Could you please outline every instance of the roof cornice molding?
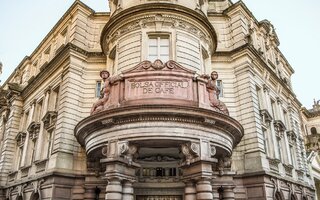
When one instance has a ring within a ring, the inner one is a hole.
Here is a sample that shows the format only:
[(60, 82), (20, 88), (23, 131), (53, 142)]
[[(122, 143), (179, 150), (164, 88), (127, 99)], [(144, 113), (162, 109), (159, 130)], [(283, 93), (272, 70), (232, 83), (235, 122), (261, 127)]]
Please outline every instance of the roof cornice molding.
[[(62, 67), (60, 66), (64, 64), (63, 63), (67, 62), (71, 55), (75, 56), (78, 54), (80, 54), (82, 58), (93, 57), (104, 57), (104, 54), (101, 52), (89, 52), (81, 48), (74, 44), (70, 43), (68, 43), (68, 44), (64, 46), (50, 62), (42, 66), (40, 72), (34, 77), (29, 79), (28, 84), (23, 90), (22, 93), (23, 98), (26, 98), (46, 80), (50, 77), (51, 74), (55, 72), (57, 68)], [(72, 54), (73, 51), (74, 53)]]
[[(282, 80), (278, 77), (276, 73), (270, 69), (270, 68), (266, 63), (261, 57), (259, 53), (252, 45), (248, 44), (244, 44), (244, 45), (230, 51), (217, 51), (215, 54), (215, 55), (220, 56), (227, 56), (231, 58), (231, 60), (238, 59), (236, 58), (244, 54), (248, 55), (252, 60), (256, 60), (257, 62), (257, 64), (261, 65), (264, 69), (268, 70), (268, 71), (270, 74), (277, 82), (282, 83)], [(299, 109), (302, 105), (294, 93), (288, 86), (283, 86), (282, 84), (283, 89), (290, 95), (292, 100), (294, 100), (297, 104)]]
[(94, 15), (95, 11), (79, 0), (76, 0), (63, 15), (53, 27), (42, 40), (39, 44), (34, 50), (31, 54), (30, 56), (25, 56), (24, 58), (11, 74), (4, 83), (3, 85), (6, 85), (14, 76), (16, 71), (23, 66), (26, 60), (30, 60), (39, 50), (47, 41), (54, 33), (59, 27), (60, 26), (62, 26), (63, 22), (63, 21), (68, 20), (73, 17), (72, 16), (71, 13), (73, 13), (77, 10), (83, 9), (81, 10), (86, 11), (89, 13)]

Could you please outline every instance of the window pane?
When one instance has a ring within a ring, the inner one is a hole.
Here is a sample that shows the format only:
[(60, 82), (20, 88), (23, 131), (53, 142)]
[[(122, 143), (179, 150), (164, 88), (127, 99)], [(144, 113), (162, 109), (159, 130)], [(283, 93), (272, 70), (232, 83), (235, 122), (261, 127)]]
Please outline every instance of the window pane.
[(157, 52), (157, 47), (149, 47), (149, 55), (152, 55), (157, 56), (158, 55)]
[(157, 46), (157, 38), (149, 38), (149, 46)]
[(160, 47), (160, 54), (163, 55), (169, 55), (169, 46), (165, 47)]
[(156, 60), (157, 58), (157, 56), (150, 56), (149, 54), (148, 59), (148, 60), (152, 62)]
[(167, 38), (160, 38), (160, 46), (169, 46), (169, 39)]
[(160, 56), (160, 60), (163, 62), (165, 62), (169, 61), (169, 56), (167, 55), (163, 56)]

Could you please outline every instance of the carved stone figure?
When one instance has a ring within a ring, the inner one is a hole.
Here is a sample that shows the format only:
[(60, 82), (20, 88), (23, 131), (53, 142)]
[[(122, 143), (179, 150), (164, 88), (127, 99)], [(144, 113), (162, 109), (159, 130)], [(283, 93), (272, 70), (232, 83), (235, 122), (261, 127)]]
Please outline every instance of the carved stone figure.
[(111, 11), (115, 11), (116, 10), (121, 9), (122, 5), (122, 0), (109, 0), (109, 7)]
[(220, 95), (220, 90), (216, 85), (216, 81), (218, 78), (218, 73), (215, 71), (214, 70), (211, 74), (211, 78), (210, 80), (208, 75), (204, 75), (201, 77), (208, 79), (207, 86), (207, 90), (209, 94), (209, 99), (211, 107), (212, 107), (217, 111), (227, 115), (229, 115), (229, 112), (226, 106), (223, 102), (218, 99), (219, 93)]
[(104, 83), (103, 87), (100, 93), (100, 99), (95, 103), (94, 104), (91, 110), (91, 115), (97, 112), (102, 111), (106, 102), (108, 101), (110, 92), (110, 79), (109, 81), (110, 73), (108, 71), (104, 70), (100, 72), (100, 77), (103, 79)]

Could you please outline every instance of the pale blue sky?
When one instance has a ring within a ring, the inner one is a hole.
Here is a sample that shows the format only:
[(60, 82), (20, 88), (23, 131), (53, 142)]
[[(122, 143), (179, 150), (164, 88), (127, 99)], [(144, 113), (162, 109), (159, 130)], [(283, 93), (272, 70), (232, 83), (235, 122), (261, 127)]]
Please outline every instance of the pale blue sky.
[[(298, 0), (242, 0), (258, 20), (268, 19), (274, 25), (281, 43), (279, 47), (295, 71), (295, 73), (292, 78), (293, 88), (298, 98), (304, 106), (310, 109), (313, 103), (313, 98), (320, 99), (320, 89), (318, 88), (320, 80), (320, 65), (317, 60), (320, 46), (320, 28), (319, 24), (320, 16), (320, 0), (312, 0), (304, 1)], [(0, 7), (0, 61), (4, 64), (3, 73), (0, 78), (3, 83), (7, 78), (26, 55), (30, 55), (37, 46), (74, 1), (70, 0), (1, 0)], [(83, 0), (83, 2), (96, 11), (107, 11), (108, 0)]]

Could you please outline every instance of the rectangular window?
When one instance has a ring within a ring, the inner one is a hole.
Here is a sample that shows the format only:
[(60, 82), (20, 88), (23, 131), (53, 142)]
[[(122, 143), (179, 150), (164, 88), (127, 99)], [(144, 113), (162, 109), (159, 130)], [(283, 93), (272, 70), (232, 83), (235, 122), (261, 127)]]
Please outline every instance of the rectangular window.
[(262, 132), (264, 137), (264, 144), (265, 152), (267, 156), (270, 156), (269, 149), (269, 139), (267, 134), (268, 134), (266, 129), (262, 128)]
[(29, 115), (29, 111), (24, 114), (24, 118), (23, 121), (24, 119), (23, 124), (22, 130), (26, 130), (28, 125)]
[(223, 97), (223, 85), (222, 80), (217, 80), (217, 86), (220, 92), (219, 93), (218, 97)]
[(262, 110), (260, 109), (264, 109), (263, 102), (263, 96), (261, 88), (260, 89), (257, 85), (256, 87), (257, 97), (259, 109)]
[(285, 110), (283, 111), (284, 121), (285, 125), (288, 131), (290, 128), (290, 123), (288, 118), (288, 114)]
[(295, 156), (296, 158), (295, 153), (295, 147), (292, 145), (290, 145), (290, 152), (291, 156), (292, 166), (296, 167), (296, 163)]
[(169, 37), (167, 36), (150, 36), (148, 42), (148, 60), (150, 60), (152, 62), (156, 60), (156, 59), (160, 59), (162, 62), (166, 62), (170, 59), (169, 56), (170, 47), (169, 43)]
[(19, 146), (18, 149), (17, 155), (18, 153), (17, 158), (17, 163), (18, 161), (17, 165), (17, 169), (16, 167), (17, 171), (22, 165), (22, 160), (23, 146)]
[(43, 100), (41, 100), (41, 101), (37, 103), (36, 108), (36, 114), (35, 112), (36, 118), (34, 119), (38, 122), (40, 122), (40, 121), (42, 117), (42, 112)]
[(54, 133), (51, 129), (51, 131), (47, 132), (48, 141), (47, 152), (46, 158), (49, 158), (51, 154), (53, 146), (53, 139)]
[(271, 99), (271, 103), (272, 115), (275, 120), (276, 118), (276, 108), (275, 101)]
[(278, 151), (279, 156), (279, 160), (283, 163), (282, 148), (282, 142), (280, 137), (277, 137)]
[(101, 94), (101, 81), (97, 81), (96, 83), (95, 96), (96, 98), (100, 98)]
[(53, 92), (53, 101), (54, 99), (53, 104), (54, 102), (53, 106), (54, 105), (53, 107), (56, 112), (58, 110), (59, 98), (59, 87), (58, 87), (54, 89)]

